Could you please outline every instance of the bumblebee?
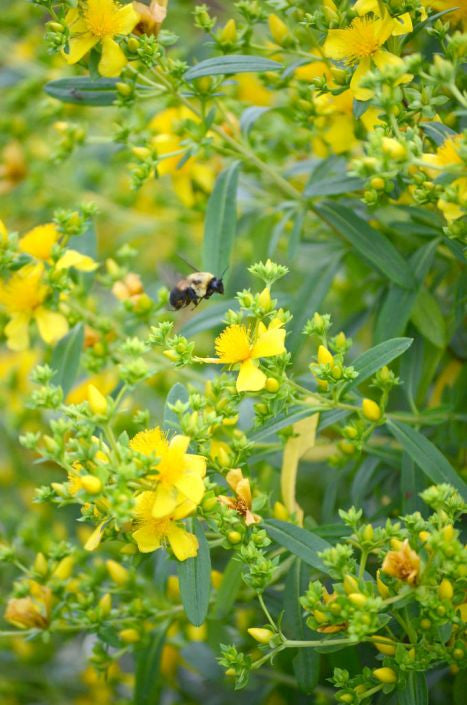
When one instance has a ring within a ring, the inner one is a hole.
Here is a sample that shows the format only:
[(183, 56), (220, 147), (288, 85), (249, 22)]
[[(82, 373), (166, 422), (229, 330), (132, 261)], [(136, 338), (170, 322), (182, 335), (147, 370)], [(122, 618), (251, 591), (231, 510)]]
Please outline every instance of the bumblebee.
[(224, 287), (222, 277), (217, 277), (208, 272), (196, 272), (195, 272), (180, 280), (170, 292), (170, 303), (173, 308), (177, 310), (188, 306), (192, 302), (195, 308), (203, 299), (208, 299), (215, 293), (224, 294)]

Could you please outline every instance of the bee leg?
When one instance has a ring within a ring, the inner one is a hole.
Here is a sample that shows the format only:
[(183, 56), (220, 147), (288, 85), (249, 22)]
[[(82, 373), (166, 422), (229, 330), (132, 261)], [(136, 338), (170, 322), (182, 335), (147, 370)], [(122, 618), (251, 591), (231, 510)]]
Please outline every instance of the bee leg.
[(193, 288), (190, 287), (186, 289), (187, 298), (190, 299), (188, 303), (192, 303), (194, 304), (193, 309), (197, 307), (201, 300), (196, 293)]

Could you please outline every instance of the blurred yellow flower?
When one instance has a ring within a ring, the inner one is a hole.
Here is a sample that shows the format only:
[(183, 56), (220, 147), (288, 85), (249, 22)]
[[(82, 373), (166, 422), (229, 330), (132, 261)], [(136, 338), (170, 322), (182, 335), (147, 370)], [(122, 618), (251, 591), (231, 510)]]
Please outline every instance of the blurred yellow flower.
[(141, 19), (132, 4), (121, 5), (111, 0), (87, 0), (79, 4), (79, 7), (70, 9), (65, 18), (65, 22), (70, 32), (69, 52), (62, 55), (70, 65), (76, 63), (81, 59), (99, 42), (102, 46), (102, 54), (98, 66), (99, 73), (104, 77), (117, 77), (127, 62), (126, 56), (114, 38), (116, 35), (129, 35)]
[(235, 75), (235, 82), (237, 86), (237, 96), (240, 101), (256, 106), (262, 106), (266, 107), (272, 105), (274, 98), (274, 93), (266, 88), (257, 76), (247, 73)]
[(0, 353), (0, 378), (1, 382), (0, 393), (0, 407), (4, 407), (8, 406), (9, 410), (15, 413), (24, 410), (24, 399), (28, 394), (30, 387), (29, 375), (34, 366), (38, 363), (39, 359), (38, 351), (25, 350), (18, 352), (9, 352), (5, 351)]
[(166, 17), (168, 0), (150, 0), (149, 4), (136, 1), (133, 2), (133, 8), (139, 16), (139, 21), (135, 28), (135, 32), (138, 33), (157, 36), (159, 32), (162, 23)]
[(412, 550), (407, 539), (401, 545), (398, 550), (388, 552), (385, 557), (382, 566), (382, 571), (391, 576), (412, 585), (416, 583), (420, 570), (420, 558), (416, 552)]
[[(435, 154), (423, 154), (423, 161), (428, 164), (438, 167), (438, 169), (429, 170), (433, 178), (443, 172), (439, 170), (440, 167), (449, 170), (449, 167), (457, 167), (461, 168), (464, 164), (463, 160), (460, 154), (460, 150), (463, 140), (463, 135), (454, 135), (447, 138), (438, 148)], [(443, 197), (439, 198), (437, 204), (438, 208), (442, 211), (445, 218), (450, 222), (458, 219), (465, 215), (467, 204), (467, 177), (464, 176), (452, 181), (448, 186), (455, 191), (456, 200), (449, 200)]]
[(184, 516), (183, 511), (181, 517), (177, 510), (173, 514), (158, 519), (154, 517), (154, 505), (159, 500), (155, 492), (145, 491), (137, 497), (135, 507), (135, 518), (138, 528), (132, 534), (138, 546), (139, 551), (144, 553), (155, 551), (168, 541), (177, 559), (181, 561), (197, 555), (198, 547), (198, 539), (182, 526), (178, 525), (175, 520)]
[(467, 31), (467, 3), (463, 0), (459, 0), (456, 2), (452, 0), (421, 0), (424, 6), (438, 12), (450, 10), (442, 17), (443, 21), (446, 21), (453, 25), (461, 24), (464, 32)]
[(177, 195), (184, 204), (189, 207), (195, 204), (194, 184), (209, 194), (213, 187), (218, 168), (216, 162), (202, 163), (191, 156), (181, 167), (178, 166), (184, 155), (185, 151), (182, 132), (183, 122), (188, 119), (194, 121), (198, 120), (187, 107), (169, 108), (159, 113), (151, 120), (149, 127), (155, 134), (151, 139), (151, 145), (155, 150), (160, 160), (157, 167), (160, 176), (170, 175)]
[(32, 319), (36, 321), (40, 335), (47, 344), (54, 344), (68, 332), (68, 324), (66, 319), (61, 313), (49, 310), (44, 304), (50, 290), (43, 282), (44, 265), (40, 263), (26, 265), (14, 274), (5, 282), (0, 282), (0, 303), (4, 308), (10, 319), (5, 327), (4, 332), (7, 338), (7, 345), (10, 349), (18, 351), (25, 350), (29, 347), (29, 325)]
[(284, 344), (286, 332), (282, 327), (282, 322), (278, 319), (273, 319), (267, 328), (262, 322), (259, 323), (256, 332), (252, 335), (250, 331), (243, 325), (234, 324), (225, 329), (216, 339), (215, 346), (218, 358), (204, 358), (204, 361), (219, 364), (232, 364), (241, 363), (236, 383), (236, 387), (238, 392), (253, 391), (258, 391), (264, 388), (267, 377), (254, 361), (261, 358), (274, 356), (283, 354), (286, 350)]
[(130, 441), (130, 448), (146, 456), (153, 456), (159, 460), (154, 465), (154, 474), (149, 476), (157, 482), (156, 487), (152, 493), (152, 517), (160, 519), (176, 512), (176, 519), (186, 516), (193, 511), (200, 502), (204, 494), (205, 489), (203, 479), (206, 473), (206, 459), (201, 456), (187, 453), (190, 438), (182, 435), (176, 435), (169, 441), (160, 429), (156, 427), (139, 433)]
[(10, 141), (4, 148), (0, 160), (0, 195), (8, 193), (20, 183), (25, 177), (27, 173), (27, 165), (23, 149), (20, 143), (16, 141)]
[[(360, 8), (360, 13), (367, 12), (370, 7), (374, 15), (355, 18), (349, 27), (342, 29), (330, 29), (323, 47), (326, 56), (337, 61), (343, 61), (348, 65), (357, 65), (349, 85), (356, 99), (364, 101), (369, 99), (374, 95), (371, 90), (361, 87), (361, 81), (374, 65), (381, 70), (388, 66), (403, 67), (403, 59), (381, 48), (391, 36), (412, 31), (410, 16), (407, 12), (400, 18), (392, 18), (386, 11), (381, 18), (378, 3), (366, 1)], [(402, 83), (409, 82), (413, 77), (409, 74), (404, 74), (397, 82)]]
[(105, 396), (111, 393), (118, 383), (118, 372), (111, 370), (106, 370), (83, 380), (70, 390), (65, 401), (68, 404), (79, 404), (88, 400), (88, 389), (90, 385), (93, 385)]
[(37, 628), (41, 629), (46, 628), (49, 622), (52, 603), (52, 594), (50, 588), (42, 585), (34, 581), (29, 581), (29, 587), (30, 595), (22, 598), (12, 598), (8, 601), (4, 615), (5, 620), (17, 627), (22, 628)]

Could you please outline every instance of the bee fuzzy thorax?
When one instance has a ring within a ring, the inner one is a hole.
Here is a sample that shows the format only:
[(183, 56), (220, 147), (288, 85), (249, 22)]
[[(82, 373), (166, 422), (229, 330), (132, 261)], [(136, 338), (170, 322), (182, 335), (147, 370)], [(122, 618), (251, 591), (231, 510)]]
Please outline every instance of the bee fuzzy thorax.
[(192, 274), (180, 280), (170, 293), (170, 304), (175, 309), (180, 309), (186, 307), (192, 302), (195, 308), (201, 300), (210, 298), (215, 293), (224, 294), (224, 288), (222, 278), (217, 277), (208, 272), (193, 272)]

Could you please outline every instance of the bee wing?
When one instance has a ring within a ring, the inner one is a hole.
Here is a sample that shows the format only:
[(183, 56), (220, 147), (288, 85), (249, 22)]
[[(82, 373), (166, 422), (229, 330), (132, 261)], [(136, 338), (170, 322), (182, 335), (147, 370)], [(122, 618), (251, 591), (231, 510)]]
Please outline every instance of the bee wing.
[(163, 284), (171, 289), (175, 287), (184, 277), (184, 276), (169, 264), (162, 264), (158, 266), (158, 273)]

